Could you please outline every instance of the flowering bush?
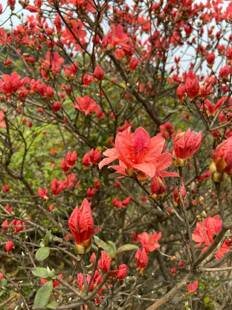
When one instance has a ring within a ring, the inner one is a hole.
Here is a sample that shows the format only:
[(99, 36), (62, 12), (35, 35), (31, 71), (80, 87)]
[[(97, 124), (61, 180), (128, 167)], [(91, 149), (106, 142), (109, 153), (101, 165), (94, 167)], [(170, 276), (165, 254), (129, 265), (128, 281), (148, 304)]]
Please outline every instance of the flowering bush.
[(0, 309), (148, 309), (231, 309), (230, 281), (232, 236), (231, 195), (232, 155), (232, 36), (231, 32), (232, 4), (225, 0), (159, 0), (153, 1), (127, 0), (8, 0), (0, 5), (0, 168), (0, 208), (0, 236), (1, 250), (0, 279)]

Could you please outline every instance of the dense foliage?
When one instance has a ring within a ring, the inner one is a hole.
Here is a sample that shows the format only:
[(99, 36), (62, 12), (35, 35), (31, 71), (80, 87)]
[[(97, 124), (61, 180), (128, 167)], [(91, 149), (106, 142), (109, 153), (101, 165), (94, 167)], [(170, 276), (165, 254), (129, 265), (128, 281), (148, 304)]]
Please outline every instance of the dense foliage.
[(148, 309), (231, 309), (231, 254), (232, 238), (231, 234), (232, 118), (232, 3), (225, 0), (130, 0), (19, 0), (9, 0), (0, 4), (0, 186), (0, 309)]

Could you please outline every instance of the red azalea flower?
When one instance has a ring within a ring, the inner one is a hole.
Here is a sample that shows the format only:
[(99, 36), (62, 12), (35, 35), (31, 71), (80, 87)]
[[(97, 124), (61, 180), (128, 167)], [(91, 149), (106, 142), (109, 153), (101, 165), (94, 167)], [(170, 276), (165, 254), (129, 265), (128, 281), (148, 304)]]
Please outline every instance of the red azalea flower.
[(85, 97), (80, 97), (76, 99), (76, 103), (74, 105), (75, 109), (76, 109), (82, 112), (86, 115), (88, 115), (92, 113), (96, 113), (97, 116), (101, 114), (102, 112), (100, 107), (96, 102), (96, 101), (88, 96), (83, 96)]
[(150, 137), (146, 130), (140, 127), (133, 134), (131, 131), (131, 127), (121, 132), (117, 133), (115, 141), (115, 147), (107, 150), (102, 154), (106, 156), (99, 164), (100, 170), (103, 166), (107, 165), (116, 160), (118, 160), (120, 164), (109, 167), (115, 169), (119, 173), (124, 175), (127, 174), (131, 175), (135, 172), (139, 172), (142, 177), (148, 177), (152, 178), (156, 175), (163, 176), (173, 176), (172, 172), (171, 174), (164, 170), (169, 167), (172, 161), (171, 154), (167, 152), (163, 152), (165, 141), (160, 135)]
[(149, 260), (146, 250), (143, 248), (141, 248), (137, 250), (135, 254), (135, 258), (137, 267), (141, 272), (145, 269), (148, 264), (148, 260)]
[(185, 91), (187, 95), (190, 99), (192, 99), (198, 95), (200, 90), (200, 89), (199, 81), (195, 74), (192, 71), (188, 73), (185, 83)]
[(111, 258), (108, 254), (107, 252), (103, 251), (101, 251), (101, 255), (99, 261), (98, 260), (98, 265), (99, 269), (103, 271), (104, 272), (109, 272), (111, 264)]
[(14, 71), (11, 75), (5, 74), (2, 75), (2, 80), (0, 80), (0, 91), (7, 95), (11, 95), (17, 91), (23, 84), (23, 80), (21, 80), (19, 75), (15, 72)]
[(190, 293), (195, 293), (197, 291), (198, 287), (198, 280), (196, 280), (192, 282), (187, 285), (187, 291)]
[(9, 221), (6, 219), (2, 222), (1, 226), (3, 230), (7, 231), (9, 227)]
[(25, 230), (26, 227), (24, 222), (20, 220), (15, 219), (11, 221), (10, 225), (12, 226), (15, 233), (18, 233), (24, 230)]
[(213, 165), (210, 166), (211, 173), (216, 171), (220, 173), (226, 172), (227, 174), (232, 175), (232, 136), (231, 136), (216, 147), (215, 151), (213, 153)]
[(78, 158), (77, 152), (75, 151), (71, 152), (70, 150), (66, 155), (64, 160), (61, 161), (61, 167), (64, 172), (66, 172), (71, 168), (74, 166), (75, 166), (75, 164)]
[(219, 216), (215, 215), (217, 216), (205, 218), (202, 222), (198, 222), (194, 231), (192, 235), (192, 239), (196, 242), (198, 247), (199, 247), (203, 245), (206, 247), (202, 250), (204, 251), (211, 245), (214, 239), (214, 236), (218, 234), (221, 230), (223, 225), (222, 221)]
[(122, 280), (125, 279), (126, 275), (127, 277), (128, 271), (128, 266), (125, 264), (120, 264), (117, 271), (116, 276), (116, 277), (118, 280)]
[(222, 245), (215, 254), (216, 261), (217, 260), (219, 260), (223, 258), (225, 254), (229, 252), (230, 250), (230, 245), (229, 247), (228, 242), (229, 241), (225, 240)]
[(77, 161), (78, 156), (76, 151), (72, 151), (74, 152), (67, 152), (65, 159), (67, 163), (70, 167), (73, 167), (74, 166), (76, 161)]
[(97, 164), (100, 161), (101, 157), (101, 152), (96, 149), (91, 149), (91, 150), (84, 154), (83, 158), (82, 159), (82, 164), (87, 167), (89, 167), (89, 166)]
[(62, 181), (58, 180), (55, 177), (51, 182), (51, 190), (54, 195), (57, 195), (64, 189), (64, 185)]
[(185, 85), (184, 84), (180, 84), (177, 88), (176, 93), (180, 101), (182, 101), (185, 95)]
[[(82, 291), (84, 288), (85, 283), (85, 279), (83, 273), (78, 273), (77, 276), (77, 285), (80, 291)], [(91, 276), (88, 274), (86, 277), (86, 283), (89, 284), (91, 279)]]
[(45, 188), (38, 188), (38, 189), (37, 193), (40, 198), (47, 200), (49, 198), (48, 195), (48, 190)]
[(104, 76), (104, 71), (98, 64), (95, 68), (95, 69), (93, 73), (94, 77), (99, 80), (103, 80)]
[(159, 243), (157, 242), (160, 240), (161, 236), (161, 232), (157, 232), (151, 233), (144, 232), (142, 233), (137, 235), (137, 239), (140, 243), (142, 247), (147, 251), (145, 252), (152, 252), (160, 247)]

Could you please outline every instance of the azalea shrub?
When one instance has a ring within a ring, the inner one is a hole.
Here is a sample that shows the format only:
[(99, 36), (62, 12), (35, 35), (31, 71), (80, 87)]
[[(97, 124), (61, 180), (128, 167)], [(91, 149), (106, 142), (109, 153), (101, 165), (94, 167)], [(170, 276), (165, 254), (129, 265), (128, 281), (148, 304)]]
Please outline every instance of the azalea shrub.
[(232, 32), (232, 2), (224, 0), (157, 0), (153, 1), (129, 0), (8, 0), (0, 3), (0, 202), (0, 309), (118, 309), (148, 310), (163, 309), (231, 309), (230, 279), (232, 254), (231, 178), (232, 174)]

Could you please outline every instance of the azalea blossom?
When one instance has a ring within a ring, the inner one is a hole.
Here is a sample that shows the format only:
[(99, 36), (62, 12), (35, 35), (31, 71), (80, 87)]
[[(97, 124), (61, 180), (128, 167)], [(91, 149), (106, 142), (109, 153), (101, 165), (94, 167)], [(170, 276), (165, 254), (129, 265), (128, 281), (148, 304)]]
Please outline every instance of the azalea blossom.
[(101, 113), (102, 112), (100, 107), (96, 102), (96, 101), (88, 96), (83, 96), (85, 97), (79, 97), (77, 98), (75, 103), (74, 104), (75, 109), (76, 109), (84, 113), (86, 116), (94, 112), (95, 112), (98, 117)]
[(128, 266), (125, 264), (120, 264), (117, 271), (116, 276), (116, 277), (118, 280), (122, 280), (127, 276), (128, 272)]
[(11, 75), (5, 74), (2, 75), (2, 79), (0, 81), (0, 92), (1, 92), (7, 95), (11, 95), (17, 91), (22, 86), (24, 82), (16, 72), (13, 72)]
[(57, 52), (52, 53), (49, 51), (48, 51), (45, 56), (45, 60), (43, 62), (41, 66), (41, 74), (45, 79), (48, 77), (48, 73), (51, 72), (55, 75), (60, 73), (61, 69), (62, 64), (63, 66), (64, 60)]
[(58, 180), (55, 177), (51, 182), (51, 192), (55, 195), (57, 195), (61, 193), (64, 189), (64, 185), (62, 181)]
[(2, 222), (1, 227), (2, 229), (6, 231), (8, 230), (9, 226), (9, 221), (6, 219)]
[(91, 150), (84, 154), (83, 158), (82, 159), (82, 164), (87, 167), (89, 167), (89, 166), (97, 164), (100, 161), (101, 157), (101, 152), (96, 149), (91, 149)]
[(196, 280), (188, 284), (187, 285), (187, 289), (188, 293), (192, 293), (191, 294), (196, 292), (198, 288), (199, 285), (198, 280)]
[(76, 185), (77, 181), (76, 175), (73, 173), (69, 173), (71, 174), (66, 175), (66, 177), (64, 181), (62, 181), (63, 190), (64, 189), (70, 190), (71, 189)]
[(119, 24), (115, 25), (112, 25), (110, 30), (107, 35), (103, 38), (102, 45), (105, 49), (106, 46), (110, 46), (112, 48), (117, 46), (116, 51), (119, 51), (125, 55), (125, 53), (130, 54), (128, 55), (132, 54), (133, 50), (133, 46), (132, 41), (129, 35), (128, 34), (124, 32), (123, 26)]
[(139, 176), (151, 177), (158, 176), (162, 177), (169, 176), (173, 176), (174, 174), (165, 170), (171, 165), (172, 161), (171, 154), (167, 152), (163, 152), (164, 150), (165, 140), (159, 135), (152, 137), (150, 137), (148, 133), (145, 129), (141, 128), (136, 129), (134, 133), (131, 132), (131, 126), (125, 130), (117, 133), (115, 141), (115, 147), (107, 150), (102, 154), (107, 157), (103, 159), (99, 164), (100, 169), (114, 161), (119, 161), (118, 165), (109, 166), (109, 168), (113, 168), (120, 174), (127, 175), (125, 174), (132, 175), (135, 173)]
[[(100, 274), (98, 270), (96, 270), (93, 277), (92, 278), (90, 274), (85, 275), (82, 273), (78, 273), (77, 276), (77, 285), (80, 291), (85, 291), (83, 290), (87, 289), (86, 284), (89, 285), (89, 291), (92, 291), (98, 286), (102, 283), (103, 279), (102, 275)], [(104, 286), (100, 288), (97, 293), (98, 297), (100, 297), (105, 288), (105, 286)]]
[(117, 198), (116, 197), (112, 199), (112, 204), (116, 207), (120, 209), (120, 208), (124, 208), (127, 207), (131, 200), (131, 197), (129, 196), (127, 197), (123, 200), (122, 201)]
[(61, 168), (62, 168), (64, 172), (66, 172), (71, 168), (74, 166), (75, 166), (75, 164), (78, 158), (77, 152), (75, 151), (71, 152), (70, 150), (66, 155), (64, 160), (61, 161)]
[(229, 242), (226, 240), (225, 240), (222, 245), (215, 254), (215, 258), (218, 260), (222, 259), (226, 253), (228, 253), (230, 250)]
[(97, 79), (99, 80), (103, 80), (105, 72), (104, 74), (104, 70), (99, 66), (101, 65), (97, 65), (95, 68), (94, 73), (93, 71), (93, 76)]
[(222, 173), (224, 172), (230, 175), (232, 175), (232, 136), (231, 136), (216, 147), (215, 151), (213, 153), (213, 162), (210, 167), (211, 172), (215, 172)]
[(145, 249), (144, 248), (140, 248), (136, 251), (135, 256), (136, 264), (138, 269), (142, 272), (143, 272), (143, 270), (147, 267), (148, 263), (149, 260), (148, 255)]
[(48, 190), (45, 188), (38, 188), (38, 189), (37, 193), (39, 197), (45, 200), (47, 200), (49, 198), (48, 195)]
[(111, 258), (106, 251), (101, 251), (101, 255), (99, 259), (98, 264), (99, 269), (103, 271), (104, 272), (108, 272), (110, 270), (111, 262)]
[(198, 247), (202, 246), (203, 245), (204, 246), (203, 251), (205, 251), (212, 243), (214, 239), (214, 236), (218, 234), (221, 230), (223, 225), (223, 223), (219, 216), (215, 215), (214, 217), (208, 217), (201, 222), (198, 222), (194, 231), (192, 235), (192, 239), (196, 242)]
[(187, 95), (190, 99), (192, 99), (197, 96), (200, 90), (199, 80), (198, 79), (195, 74), (191, 71), (190, 71), (187, 76), (186, 78), (185, 85), (185, 91)]
[(160, 247), (160, 244), (157, 242), (160, 240), (161, 236), (161, 232), (156, 232), (150, 233), (144, 232), (137, 235), (137, 239), (141, 244), (141, 245), (146, 251), (147, 252), (152, 252)]

